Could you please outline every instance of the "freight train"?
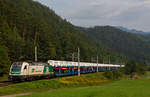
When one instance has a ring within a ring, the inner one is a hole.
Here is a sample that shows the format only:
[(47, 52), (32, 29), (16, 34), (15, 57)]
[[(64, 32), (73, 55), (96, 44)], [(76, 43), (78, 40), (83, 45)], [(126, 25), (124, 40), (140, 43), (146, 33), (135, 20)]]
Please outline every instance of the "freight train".
[(108, 70), (114, 70), (118, 69), (122, 67), (124, 67), (124, 65), (105, 64), (90, 63), (82, 62), (81, 61), (79, 66), (78, 62), (64, 61), (62, 61), (48, 60), (48, 62), (47, 63), (37, 62), (15, 62), (11, 65), (9, 75), (9, 79), (12, 81), (21, 81), (32, 80), (45, 78), (58, 77), (62, 76), (77, 75), (78, 73), (78, 69), (80, 69), (80, 73), (82, 74), (89, 73), (98, 72), (102, 72)]

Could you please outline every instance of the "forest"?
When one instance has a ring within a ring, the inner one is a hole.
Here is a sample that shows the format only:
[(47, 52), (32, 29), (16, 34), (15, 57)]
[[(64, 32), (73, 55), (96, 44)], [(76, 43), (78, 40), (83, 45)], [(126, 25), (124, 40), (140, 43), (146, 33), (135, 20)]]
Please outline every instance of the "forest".
[[(96, 27), (86, 28), (79, 27), (79, 29), (91, 36), (92, 36), (104, 44), (109, 48), (114, 51), (118, 52), (126, 56), (130, 59), (139, 62), (148, 62), (150, 59), (150, 42), (148, 40), (148, 35), (135, 34), (130, 32), (126, 32), (116, 28), (117, 27), (107, 26), (94, 26)], [(147, 35), (147, 39), (146, 37)]]
[(65, 19), (63, 19), (59, 16), (52, 10), (46, 6), (43, 5), (37, 2), (30, 0), (0, 0), (0, 76), (1, 76), (8, 73), (10, 65), (14, 62), (17, 61), (34, 61), (34, 47), (37, 46), (38, 50), (38, 61), (45, 62), (46, 62), (51, 59), (58, 60), (72, 60), (72, 54), (75, 53), (75, 61), (77, 61), (76, 54), (78, 47), (80, 48), (81, 61), (90, 62), (96, 62), (96, 57), (99, 56), (99, 62), (110, 63), (108, 62), (122, 64), (129, 58), (125, 56), (125, 55), (113, 50), (106, 45), (100, 41), (82, 31), (70, 23)]

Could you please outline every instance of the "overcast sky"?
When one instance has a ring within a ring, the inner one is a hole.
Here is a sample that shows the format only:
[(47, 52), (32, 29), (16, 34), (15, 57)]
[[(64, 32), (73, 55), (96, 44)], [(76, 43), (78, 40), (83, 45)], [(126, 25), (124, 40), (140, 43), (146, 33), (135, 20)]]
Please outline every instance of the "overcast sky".
[(63, 18), (67, 19), (69, 21), (73, 24), (75, 25), (89, 27), (89, 26), (102, 25), (122, 26), (132, 29), (136, 29), (150, 32), (150, 0), (36, 0), (48, 6), (52, 9), (59, 15)]

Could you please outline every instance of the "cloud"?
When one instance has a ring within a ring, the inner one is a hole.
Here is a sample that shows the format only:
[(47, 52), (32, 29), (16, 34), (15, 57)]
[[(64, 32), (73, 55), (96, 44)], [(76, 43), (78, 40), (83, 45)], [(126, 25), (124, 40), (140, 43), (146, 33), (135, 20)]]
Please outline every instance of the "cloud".
[(146, 7), (150, 8), (150, 0), (145, 0), (144, 3), (146, 6)]
[(91, 2), (90, 1), (89, 6), (99, 6), (100, 4), (96, 2)]
[(124, 26), (129, 28), (134, 27), (132, 28), (148, 31), (150, 31), (150, 27), (149, 29), (150, 23), (147, 21), (149, 21), (150, 13), (150, 0), (39, 0), (41, 1), (39, 2), (45, 3), (55, 10), (55, 12), (68, 20), (72, 23), (76, 25), (83, 26), (105, 25), (111, 25), (120, 26)]

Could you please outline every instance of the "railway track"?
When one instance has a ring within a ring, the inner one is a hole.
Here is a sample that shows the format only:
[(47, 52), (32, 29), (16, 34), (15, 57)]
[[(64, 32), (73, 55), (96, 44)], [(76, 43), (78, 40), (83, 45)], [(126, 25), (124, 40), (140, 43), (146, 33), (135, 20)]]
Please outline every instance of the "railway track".
[[(12, 81), (2, 81), (0, 82), (0, 89), (1, 87), (8, 86), (8, 85), (17, 84), (17, 83), (23, 83), (23, 82), (31, 82), (31, 81), (35, 81), (35, 80), (30, 80), (30, 81), (14, 81), (13, 83)], [(50, 79), (56, 78), (54, 77)], [(38, 79), (38, 80), (42, 80), (42, 79)], [(43, 80), (44, 80), (44, 79)], [(49, 79), (48, 79), (49, 80)]]
[(0, 87), (9, 86), (7, 85), (15, 84), (13, 82), (9, 81), (2, 81), (4, 82), (0, 82)]

